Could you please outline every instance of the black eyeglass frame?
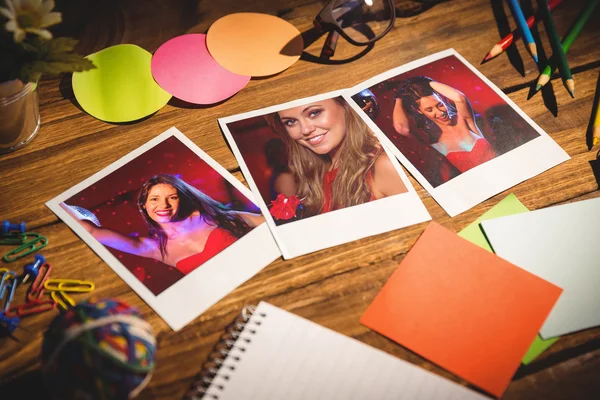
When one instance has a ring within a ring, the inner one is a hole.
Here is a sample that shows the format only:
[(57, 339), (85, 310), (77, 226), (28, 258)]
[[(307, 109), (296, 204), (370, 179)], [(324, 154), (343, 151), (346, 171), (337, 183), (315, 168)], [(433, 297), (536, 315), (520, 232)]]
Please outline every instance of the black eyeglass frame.
[(344, 29), (334, 16), (334, 4), (339, 0), (330, 0), (314, 19), (314, 24), (324, 32), (333, 30), (341, 35), (346, 40), (353, 45), (358, 46), (366, 46), (375, 42), (384, 36), (394, 27), (396, 16), (394, 2), (394, 0), (387, 0), (390, 8), (391, 16), (390, 24), (382, 33), (370, 40), (363, 42), (356, 41), (347, 34)]

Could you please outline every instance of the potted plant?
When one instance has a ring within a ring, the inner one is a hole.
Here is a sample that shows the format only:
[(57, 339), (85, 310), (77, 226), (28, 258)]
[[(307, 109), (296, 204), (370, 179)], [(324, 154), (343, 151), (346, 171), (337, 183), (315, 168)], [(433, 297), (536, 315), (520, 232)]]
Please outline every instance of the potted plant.
[(65, 72), (84, 71), (95, 67), (91, 62), (72, 51), (77, 43), (74, 38), (62, 37), (54, 38), (48, 28), (61, 22), (62, 16), (60, 12), (52, 11), (54, 7), (54, 0), (0, 0), (0, 154), (13, 151), (25, 145), (36, 135), (40, 125), (39, 112), (39, 102), (37, 89), (38, 81), (42, 75), (55, 76)]

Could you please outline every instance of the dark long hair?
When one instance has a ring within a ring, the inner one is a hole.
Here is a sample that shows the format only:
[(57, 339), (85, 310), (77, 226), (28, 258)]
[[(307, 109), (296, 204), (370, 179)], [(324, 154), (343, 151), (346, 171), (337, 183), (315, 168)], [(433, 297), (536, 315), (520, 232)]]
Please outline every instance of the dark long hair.
[(413, 118), (418, 128), (425, 131), (428, 137), (426, 142), (433, 143), (437, 142), (441, 133), (441, 129), (428, 118), (419, 112), (419, 100), (423, 97), (435, 95), (442, 99), (448, 110), (449, 117), (456, 114), (456, 109), (452, 102), (444, 96), (431, 88), (430, 83), (434, 80), (425, 76), (416, 76), (403, 82), (399, 87), (396, 93), (396, 97), (400, 98), (405, 112)]
[(158, 223), (149, 217), (145, 205), (150, 191), (152, 187), (158, 184), (166, 184), (171, 186), (176, 189), (179, 197), (179, 207), (177, 213), (177, 218), (182, 220), (189, 217), (195, 211), (199, 211), (203, 219), (210, 224), (224, 229), (230, 232), (236, 237), (241, 237), (252, 229), (231, 210), (225, 206), (179, 178), (169, 174), (159, 174), (152, 177), (145, 182), (140, 191), (138, 197), (138, 207), (149, 229), (149, 236), (158, 240), (162, 258), (164, 259), (167, 254), (166, 248), (168, 239), (167, 235)]

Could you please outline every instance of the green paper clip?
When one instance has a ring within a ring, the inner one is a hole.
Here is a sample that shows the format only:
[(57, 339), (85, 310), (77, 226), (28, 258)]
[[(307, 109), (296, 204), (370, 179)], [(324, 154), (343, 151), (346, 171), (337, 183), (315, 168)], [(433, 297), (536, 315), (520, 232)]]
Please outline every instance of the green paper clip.
[(17, 260), (41, 249), (45, 247), (48, 243), (48, 239), (44, 236), (35, 233), (25, 233), (24, 236), (29, 236), (36, 235), (35, 238), (24, 243), (20, 246), (5, 254), (3, 258), (4, 262), (12, 262)]
[(0, 238), (0, 245), (19, 245), (23, 244), (26, 240), (26, 235), (24, 234), (7, 234), (9, 235), (5, 235)]

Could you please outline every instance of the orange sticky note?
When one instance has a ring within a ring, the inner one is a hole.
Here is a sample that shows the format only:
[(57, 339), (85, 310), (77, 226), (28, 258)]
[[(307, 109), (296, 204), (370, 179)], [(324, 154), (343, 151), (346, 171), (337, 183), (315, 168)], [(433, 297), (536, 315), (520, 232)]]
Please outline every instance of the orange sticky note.
[(491, 394), (500, 397), (504, 392), (547, 316), (562, 292), (560, 288), (514, 265), (466, 240), (432, 221), (360, 319), (362, 323)]

